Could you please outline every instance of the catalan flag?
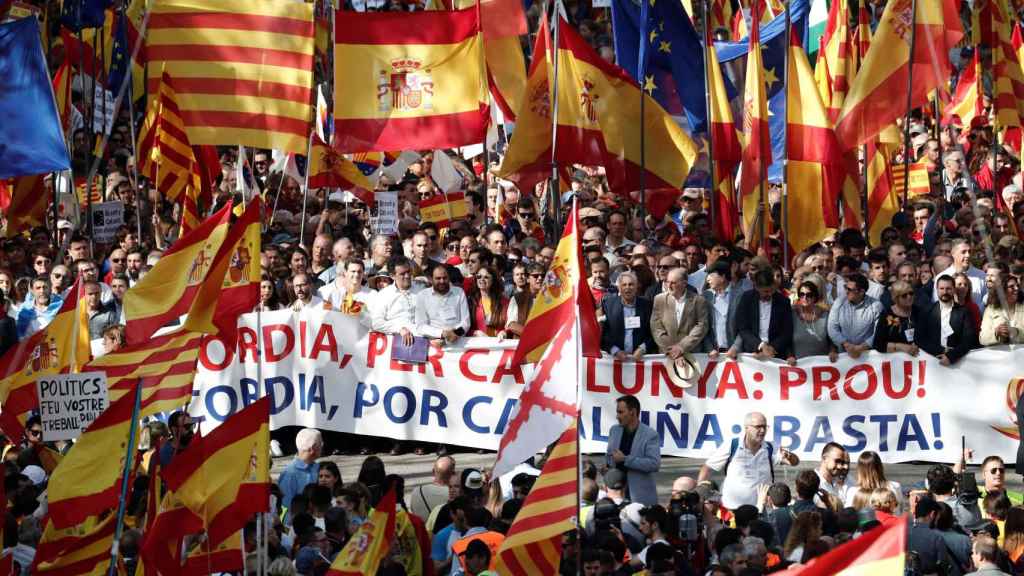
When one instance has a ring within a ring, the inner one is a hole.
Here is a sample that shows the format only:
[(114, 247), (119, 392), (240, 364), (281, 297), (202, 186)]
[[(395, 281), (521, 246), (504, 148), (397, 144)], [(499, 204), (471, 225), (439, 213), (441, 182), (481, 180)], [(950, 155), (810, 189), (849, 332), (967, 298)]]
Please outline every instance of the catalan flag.
[(972, 60), (965, 68), (958, 80), (955, 93), (952, 102), (943, 109), (943, 123), (950, 123), (957, 117), (965, 128), (970, 126), (973, 119), (983, 114), (983, 101), (981, 97), (984, 92), (982, 86), (982, 74), (980, 57), (981, 51), (976, 49)]
[(814, 75), (795, 29), (789, 49), (787, 89), (787, 101), (793, 104), (786, 107), (787, 119), (787, 156), (786, 171), (788, 184), (795, 193), (789, 195), (787, 204), (788, 218), (787, 239), (795, 252), (800, 252), (824, 238), (828, 233), (828, 228), (839, 228), (838, 200), (845, 173), (841, 150), (824, 104), (816, 88)]
[(705, 60), (708, 64), (707, 78), (709, 106), (710, 144), (710, 155), (713, 161), (712, 187), (716, 200), (717, 208), (713, 225), (717, 237), (724, 241), (733, 241), (736, 237), (739, 221), (735, 200), (734, 175), (741, 158), (741, 148), (714, 43), (709, 28), (705, 44)]
[(478, 9), (472, 8), (458, 11), (426, 11), (410, 13), (366, 12), (339, 12), (335, 24), (335, 77), (349, 79), (335, 86), (335, 147), (342, 152), (355, 152), (454, 147), (484, 141), (489, 114), (483, 44)]
[(130, 431), (133, 424), (136, 384), (130, 392), (111, 404), (84, 432), (51, 476), (48, 489), (50, 519), (55, 528), (62, 529), (80, 523), (90, 516), (97, 515), (116, 507), (122, 475), (124, 470)]
[(729, 30), (733, 19), (733, 10), (731, 0), (711, 0), (711, 19), (708, 26), (709, 32), (713, 35), (715, 31), (722, 29)]
[(310, 153), (308, 187), (313, 188), (342, 188), (349, 189), (362, 201), (372, 207), (374, 201), (373, 192), (374, 186), (352, 161), (344, 157), (336, 150), (321, 140), (317, 135), (313, 133)]
[(499, 176), (515, 183), (522, 190), (532, 190), (538, 182), (551, 177), (551, 112), (552, 90), (549, 80), (552, 76), (551, 39), (546, 17), (542, 17), (536, 37), (523, 101), (517, 111), (516, 127), (499, 170)]
[(512, 361), (520, 362), (525, 358), (538, 364), (520, 396), (519, 403), (501, 440), (493, 472), (494, 476), (501, 476), (556, 440), (560, 431), (576, 420), (578, 412), (577, 397), (581, 371), (577, 348), (586, 356), (599, 356), (598, 332), (593, 297), (582, 273), (577, 207), (575, 202), (548, 272), (549, 278), (531, 307), (523, 337), (520, 341)]
[(822, 48), (818, 53), (817, 61), (814, 72), (821, 98), (828, 111), (830, 120), (835, 120), (842, 108), (850, 83), (856, 74), (855, 49), (853, 36), (849, 27), (850, 11), (848, 0), (834, 0), (831, 5), (825, 30), (821, 38)]
[(134, 286), (124, 296), (124, 307), (127, 341), (131, 343), (143, 341), (169, 322), (189, 312), (189, 320), (193, 325), (203, 322), (203, 318), (194, 317), (190, 311), (201, 306), (212, 311), (211, 303), (197, 303), (196, 298), (201, 285), (209, 280), (219, 286), (224, 278), (212, 275), (213, 263), (220, 251), (228, 232), (228, 220), (231, 213), (230, 203), (190, 233), (173, 244), (154, 267)]
[[(905, 105), (915, 108), (927, 102), (930, 93), (945, 82), (951, 69), (949, 51), (962, 39), (963, 33), (955, 0), (920, 0), (916, 2), (916, 14), (912, 13), (913, 0), (893, 0), (886, 5), (862, 66), (851, 86), (836, 124), (836, 132), (842, 146), (847, 149), (865, 143), (887, 126), (905, 114)], [(915, 51), (912, 59), (910, 52), (911, 26), (915, 31)], [(908, 87), (909, 65), (914, 65), (914, 87)]]
[(138, 147), (140, 154), (139, 173), (148, 178), (164, 196), (173, 202), (183, 202), (190, 188), (194, 199), (199, 184), (195, 175), (196, 162), (180, 112), (173, 80), (165, 70), (161, 75), (157, 91), (149, 101), (145, 121), (139, 135)]
[(993, 108), (996, 130), (1021, 127), (1024, 114), (1024, 77), (1018, 55), (1013, 45), (1012, 36), (1016, 13), (1005, 0), (988, 0), (991, 7), (993, 35), (992, 43)]
[(367, 519), (352, 536), (336, 557), (327, 572), (326, 576), (356, 576), (376, 573), (383, 556), (387, 554), (396, 533), (396, 498), (394, 490), (389, 490), (371, 512)]
[(752, 21), (755, 22), (750, 33), (746, 69), (743, 109), (743, 127), (744, 141), (741, 155), (740, 194), (742, 205), (743, 233), (750, 243), (758, 241), (760, 236), (759, 231), (767, 227), (768, 207), (767, 192), (767, 167), (772, 164), (772, 153), (764, 72), (761, 52), (759, 15), (763, 5), (761, 0), (754, 0)]
[(864, 533), (859, 537), (839, 546), (806, 564), (789, 570), (783, 573), (787, 576), (856, 576), (867, 574), (878, 576), (899, 576), (904, 574), (907, 540), (907, 523), (906, 518), (895, 519)]
[(10, 238), (34, 227), (42, 225), (45, 221), (46, 213), (52, 195), (46, 193), (44, 182), (44, 174), (18, 177), (8, 180), (0, 180), (0, 188), (6, 190), (10, 202), (4, 213), (7, 219), (7, 223), (4, 233), (5, 237)]
[(232, 416), (210, 433), (193, 441), (188, 450), (179, 454), (162, 473), (167, 486), (187, 509), (202, 519), (211, 545), (216, 546), (243, 527), (253, 514), (266, 511), (269, 505), (269, 438), (270, 396), (265, 396)]
[[(174, 78), (181, 114), (190, 142), (194, 144), (227, 144), (277, 149), (304, 154), (312, 118), (312, 98), (314, 37), (313, 4), (268, 0), (156, 0), (152, 6), (146, 37), (146, 53), (151, 71), (163, 68)], [(159, 78), (149, 77), (149, 94), (157, 94)]]
[(578, 438), (577, 427), (575, 419), (561, 435), (547, 460), (541, 473), (512, 524), (498, 552), (497, 564), (498, 572), (512, 576), (528, 576), (536, 574), (557, 574), (560, 562), (562, 534), (576, 529), (574, 522), (578, 506), (577, 485), (579, 472), (577, 446)]

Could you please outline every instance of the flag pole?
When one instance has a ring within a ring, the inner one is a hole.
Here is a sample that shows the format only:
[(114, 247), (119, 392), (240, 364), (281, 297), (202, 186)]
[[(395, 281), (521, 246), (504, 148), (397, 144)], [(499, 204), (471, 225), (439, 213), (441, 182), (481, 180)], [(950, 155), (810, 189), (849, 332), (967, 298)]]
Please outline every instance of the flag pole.
[[(767, 160), (763, 150), (759, 154), (760, 172), (758, 217), (760, 236), (759, 248), (767, 253), (765, 245), (767, 233), (767, 220), (769, 216), (767, 193), (767, 189), (769, 177), (767, 171)], [(760, 32), (760, 14), (758, 0), (754, 0), (751, 16), (751, 28), (757, 27), (758, 32), (758, 39)], [(768, 98), (767, 91), (761, 85), (766, 103), (766, 109), (768, 106)], [(764, 67), (762, 59), (760, 75), (763, 71)], [(761, 143), (760, 141), (754, 144), (760, 149)], [(767, 153), (772, 154), (773, 152), (770, 148)]]
[(561, 199), (559, 193), (559, 182), (557, 152), (557, 136), (559, 103), (558, 94), (559, 60), (558, 50), (559, 44), (560, 14), (561, 0), (552, 0), (552, 8), (552, 46), (548, 47), (549, 55), (553, 56), (553, 78), (551, 82), (552, 114), (551, 171), (551, 179), (548, 192), (551, 199), (553, 208), (552, 221), (554, 225), (552, 238), (558, 238), (561, 227)]
[(637, 66), (640, 88), (639, 92), (640, 102), (640, 168), (638, 185), (640, 202), (639, 211), (642, 223), (642, 229), (646, 235), (647, 224), (646, 219), (646, 188), (645, 184), (646, 160), (646, 147), (645, 143), (646, 131), (645, 113), (646, 109), (646, 77), (647, 51), (649, 39), (648, 23), (650, 19), (649, 9), (651, 4), (646, 0), (641, 0), (641, 36), (639, 45)]
[(917, 0), (911, 0), (911, 6), (910, 49), (908, 71), (908, 82), (906, 103), (903, 128), (904, 130), (904, 152), (903, 156), (904, 172), (904, 179), (903, 196), (901, 205), (905, 206), (908, 199), (911, 157), (910, 124), (913, 83), (914, 54), (916, 45), (916, 14)]
[(115, 534), (111, 546), (111, 558), (109, 576), (117, 576), (117, 560), (119, 553), (119, 544), (124, 525), (124, 519), (128, 497), (129, 479), (134, 459), (136, 448), (136, 439), (138, 431), (139, 415), (141, 409), (142, 381), (140, 378), (135, 385), (135, 394), (134, 405), (130, 423), (129, 436), (126, 450), (125, 461), (121, 481), (120, 497), (118, 507)]
[[(132, 165), (132, 183), (134, 198), (137, 227), (137, 238), (141, 243), (142, 235), (142, 222), (141, 207), (139, 199), (140, 195), (138, 168), (138, 163), (139, 159), (136, 138), (134, 107), (134, 93), (128, 99), (129, 114), (130, 118), (129, 126), (131, 141), (132, 156), (133, 160)], [(127, 66), (126, 82), (133, 83), (133, 66), (130, 61)]]
[(790, 7), (792, 3), (787, 0), (784, 8), (785, 16), (785, 42), (786, 50), (783, 74), (783, 82), (785, 113), (787, 117), (783, 125), (783, 152), (781, 201), (782, 239), (783, 271), (790, 271), (789, 237), (788, 192), (788, 163), (789, 159), (788, 142), (788, 112), (790, 104), (788, 100), (789, 89), (790, 58), (792, 27), (791, 12)]
[[(583, 383), (583, 372), (588, 364), (583, 360), (582, 339), (582, 333), (579, 313), (575, 313), (574, 328), (576, 332), (576, 354), (575, 358), (576, 366), (576, 466), (576, 514), (577, 542), (576, 551), (577, 573), (582, 575), (582, 547), (580, 543), (580, 532), (584, 527), (579, 523), (582, 516), (582, 507), (581, 496), (582, 492), (581, 477), (583, 468), (582, 463), (582, 452), (579, 421), (582, 415)], [(572, 224), (576, 243), (574, 249), (578, 259), (580, 255), (581, 249), (580, 237), (578, 231), (577, 200), (575, 196), (572, 200), (574, 206), (569, 216), (574, 219)], [(578, 291), (580, 282), (575, 282), (574, 290)], [(583, 271), (581, 261), (577, 267), (582, 274)], [(578, 293), (576, 299), (578, 307)]]
[(868, 239), (870, 228), (870, 223), (868, 191), (869, 187), (868, 180), (869, 163), (870, 161), (867, 144), (863, 144), (861, 148), (863, 156), (863, 166), (861, 169), (862, 182), (860, 188), (861, 188), (860, 201), (863, 218), (862, 224), (864, 237)]
[(304, 177), (303, 192), (302, 215), (300, 222), (300, 230), (299, 245), (305, 247), (304, 242), (304, 230), (306, 221), (307, 213), (309, 178), (310, 169), (312, 164), (311, 159), (311, 154), (314, 130), (312, 130), (309, 136), (307, 149), (306, 164), (306, 168)]
[[(705, 79), (705, 95), (708, 156), (708, 162), (710, 182), (710, 213), (713, 231), (718, 221), (716, 217), (721, 209), (718, 205), (718, 184), (716, 180), (716, 175), (714, 156), (714, 149), (712, 124), (711, 79), (710, 67), (712, 63), (709, 59), (710, 51), (713, 42), (712, 33), (709, 22), (712, 9), (711, 0), (705, 0), (704, 5), (703, 31), (705, 42), (704, 57)], [(722, 238), (718, 240), (726, 240)]]

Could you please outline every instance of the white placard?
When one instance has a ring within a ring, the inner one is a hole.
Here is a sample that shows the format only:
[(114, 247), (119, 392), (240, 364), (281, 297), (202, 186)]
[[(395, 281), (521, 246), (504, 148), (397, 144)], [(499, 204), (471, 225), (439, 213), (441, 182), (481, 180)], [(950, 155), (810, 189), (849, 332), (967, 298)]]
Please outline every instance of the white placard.
[(398, 196), (397, 192), (376, 192), (374, 197), (375, 201), (376, 213), (373, 227), (374, 233), (389, 236), (397, 234), (398, 230)]
[(77, 438), (109, 405), (106, 374), (102, 372), (87, 372), (76, 374), (62, 374), (43, 377), (37, 381), (40, 414), (43, 433), (43, 441), (50, 442)]
[(117, 201), (94, 204), (92, 207), (93, 233), (94, 240), (99, 243), (108, 243), (113, 241), (119, 228), (124, 225), (124, 206), (122, 202)]
[(103, 87), (103, 85), (97, 82), (94, 87), (93, 112), (93, 118), (92, 129), (94, 133), (101, 133), (110, 134), (111, 129), (114, 121), (114, 100), (111, 92)]

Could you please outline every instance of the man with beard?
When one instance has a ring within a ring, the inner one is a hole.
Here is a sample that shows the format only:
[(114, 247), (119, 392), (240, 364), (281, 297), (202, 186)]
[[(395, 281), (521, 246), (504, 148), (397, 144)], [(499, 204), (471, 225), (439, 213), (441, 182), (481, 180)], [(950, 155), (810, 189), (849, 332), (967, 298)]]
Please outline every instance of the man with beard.
[(939, 359), (941, 365), (948, 366), (955, 363), (977, 345), (978, 336), (968, 311), (954, 301), (954, 279), (946, 274), (935, 279), (935, 285), (939, 300), (921, 313), (915, 323), (918, 327), (918, 344), (921, 349)]
[(174, 457), (188, 446), (194, 435), (194, 423), (189, 414), (183, 411), (175, 411), (169, 418), (168, 423), (170, 439), (161, 446), (160, 453), (160, 457), (161, 469), (170, 464)]
[(851, 487), (848, 478), (850, 459), (846, 450), (840, 445), (834, 442), (830, 442), (823, 448), (820, 465), (817, 472), (821, 480), (820, 488), (841, 505), (847, 501), (847, 494)]

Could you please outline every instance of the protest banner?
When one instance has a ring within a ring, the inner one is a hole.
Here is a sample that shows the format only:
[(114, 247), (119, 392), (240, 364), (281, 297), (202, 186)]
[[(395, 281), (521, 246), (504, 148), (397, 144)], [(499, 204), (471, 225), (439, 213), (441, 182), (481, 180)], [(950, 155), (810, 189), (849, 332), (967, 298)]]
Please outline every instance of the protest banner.
[[(943, 367), (933, 356), (868, 353), (855, 360), (845, 356), (833, 364), (825, 357), (803, 358), (797, 366), (745, 356), (736, 361), (709, 361), (705, 355), (696, 355), (703, 371), (697, 386), (683, 390), (670, 381), (663, 356), (654, 354), (639, 362), (615, 362), (611, 358), (587, 359), (580, 430), (585, 451), (601, 452), (615, 417), (615, 400), (630, 393), (640, 399), (643, 420), (660, 432), (663, 455), (708, 457), (718, 445), (741, 433), (744, 414), (754, 410), (767, 414), (769, 441), (814, 461), (827, 441), (836, 441), (855, 453), (875, 449), (886, 462), (918, 460), (951, 462), (958, 459), (961, 434), (978, 453), (1014, 458), (1016, 446), (1015, 402), (1024, 385), (1024, 349), (1000, 347), (973, 351), (953, 367)], [(302, 310), (262, 313), (262, 338), (257, 339), (255, 314), (241, 316), (237, 349), (227, 350), (215, 336), (203, 340), (190, 413), (203, 421), (204, 432), (265, 394), (272, 395), (272, 428), (296, 425), (404, 440), (446, 443), (474, 448), (496, 449), (532, 367), (511, 364), (515, 342), (484, 338), (466, 338), (457, 346), (430, 349), (425, 364), (407, 364), (391, 359), (389, 335), (367, 332), (354, 318), (335, 311)], [(256, 342), (262, 341), (262, 383), (257, 382)], [(978, 403), (977, 398), (998, 398), (1006, 401)]]
[(43, 442), (76, 439), (88, 425), (109, 406), (106, 374), (102, 372), (84, 372), (76, 374), (57, 374), (40, 378), (37, 383)]

